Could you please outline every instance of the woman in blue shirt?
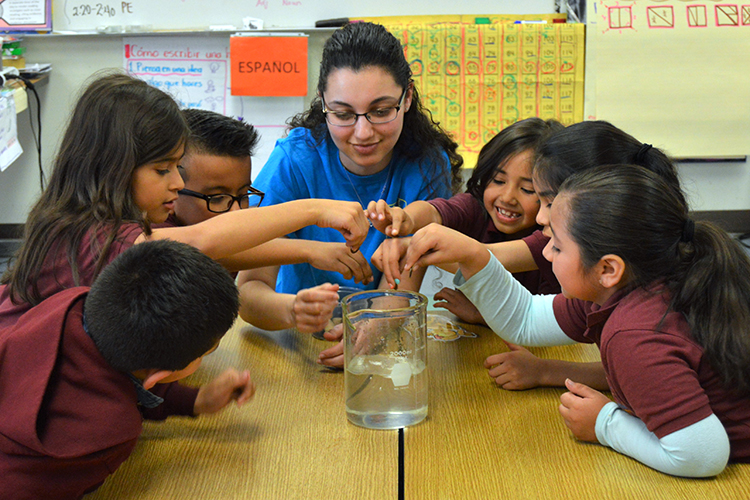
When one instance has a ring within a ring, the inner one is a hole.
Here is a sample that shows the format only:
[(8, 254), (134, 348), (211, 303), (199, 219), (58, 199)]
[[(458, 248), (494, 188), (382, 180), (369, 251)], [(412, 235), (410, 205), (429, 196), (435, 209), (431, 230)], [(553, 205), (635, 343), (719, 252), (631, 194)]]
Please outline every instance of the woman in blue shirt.
[[(459, 170), (464, 160), (456, 152), (457, 145), (423, 108), (401, 45), (383, 26), (370, 23), (352, 23), (335, 32), (325, 44), (318, 83), (318, 95), (308, 110), (292, 118), (288, 136), (280, 140), (253, 185), (266, 193), (264, 204), (274, 204), (301, 198), (327, 198), (360, 202), (364, 210), (370, 201), (384, 199), (391, 205), (403, 207), (414, 201), (449, 196), (460, 188)], [(241, 314), (245, 320), (259, 327), (272, 330), (294, 327), (305, 333), (319, 331), (327, 322), (338, 299), (338, 285), (374, 288), (379, 287), (382, 273), (376, 269), (371, 270), (373, 277), (357, 284), (352, 276), (370, 276), (369, 259), (386, 236), (371, 228), (368, 238), (357, 253), (342, 256), (343, 274), (318, 270), (306, 263), (247, 271), (240, 274)], [(343, 238), (331, 231), (303, 230), (290, 234), (290, 238), (342, 245)], [(401, 288), (418, 287), (418, 281), (402, 283)]]

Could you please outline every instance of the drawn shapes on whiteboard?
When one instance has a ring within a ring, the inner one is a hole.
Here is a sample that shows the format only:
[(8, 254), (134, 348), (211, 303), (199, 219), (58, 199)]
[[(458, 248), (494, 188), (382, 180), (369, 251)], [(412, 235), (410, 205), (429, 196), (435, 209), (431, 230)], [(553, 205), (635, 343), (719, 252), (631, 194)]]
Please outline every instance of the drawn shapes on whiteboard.
[(716, 21), (716, 26), (739, 26), (739, 14), (737, 5), (715, 5)]
[(741, 7), (741, 21), (743, 26), (747, 26), (750, 25), (750, 5), (744, 5), (742, 6)]
[(707, 22), (706, 5), (688, 5), (687, 8), (687, 16), (688, 26), (693, 27), (707, 27), (708, 23)]
[(672, 6), (657, 6), (655, 7), (651, 6), (646, 8), (648, 23), (650, 28), (674, 28), (674, 10)]
[(629, 29), (633, 28), (633, 21), (632, 8), (629, 6), (619, 6), (615, 7), (608, 7), (609, 29)]
[(214, 93), (216, 90), (213, 80), (207, 80), (206, 84), (206, 88), (205, 93)]

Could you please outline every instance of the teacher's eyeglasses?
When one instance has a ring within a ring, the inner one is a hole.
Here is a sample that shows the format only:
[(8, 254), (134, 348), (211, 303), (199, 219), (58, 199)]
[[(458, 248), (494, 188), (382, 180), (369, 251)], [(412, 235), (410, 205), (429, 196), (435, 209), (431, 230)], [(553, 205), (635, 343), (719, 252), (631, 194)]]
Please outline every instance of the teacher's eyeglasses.
[(179, 190), (178, 194), (202, 199), (206, 201), (208, 211), (215, 213), (224, 213), (230, 211), (235, 201), (242, 210), (243, 209), (258, 207), (261, 203), (264, 197), (265, 193), (250, 186), (247, 193), (239, 196), (234, 196), (226, 194), (207, 195), (186, 189)]
[(398, 105), (373, 109), (365, 113), (356, 113), (348, 111), (335, 111), (327, 109), (327, 106), (323, 97), (321, 95), (322, 105), (322, 110), (329, 124), (342, 127), (346, 127), (355, 125), (359, 117), (363, 116), (372, 124), (384, 124), (395, 120), (403, 104), (408, 87), (403, 92)]

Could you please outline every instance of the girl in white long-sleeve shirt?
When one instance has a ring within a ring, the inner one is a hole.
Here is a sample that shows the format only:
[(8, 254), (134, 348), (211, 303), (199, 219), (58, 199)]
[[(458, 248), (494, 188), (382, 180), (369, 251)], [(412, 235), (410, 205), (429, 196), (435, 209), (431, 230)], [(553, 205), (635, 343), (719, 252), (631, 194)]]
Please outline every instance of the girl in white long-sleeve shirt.
[(604, 444), (660, 471), (673, 475), (700, 477), (716, 475), (724, 469), (728, 460), (750, 462), (750, 259), (726, 233), (708, 223), (691, 221), (684, 198), (652, 173), (638, 166), (603, 166), (568, 178), (550, 207), (551, 240), (545, 251), (564, 292), (557, 296), (531, 296), (486, 249), (445, 228), (429, 226), (414, 235), (405, 262), (405, 271), (421, 265), (420, 257), (428, 253), (430, 261), (442, 260), (460, 263), (456, 280), (460, 290), (476, 305), (491, 328), (507, 341), (527, 345), (557, 345), (583, 341), (598, 344), (614, 401), (584, 385), (569, 380), (558, 410), (577, 439)]

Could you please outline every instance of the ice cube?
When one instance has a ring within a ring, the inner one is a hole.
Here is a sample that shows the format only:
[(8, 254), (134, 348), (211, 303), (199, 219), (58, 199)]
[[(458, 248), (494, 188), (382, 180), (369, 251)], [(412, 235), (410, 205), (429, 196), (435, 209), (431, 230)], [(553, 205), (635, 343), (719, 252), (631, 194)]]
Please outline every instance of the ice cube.
[(400, 361), (394, 365), (391, 371), (390, 377), (395, 387), (405, 386), (409, 384), (412, 373), (411, 367), (409, 363), (405, 361)]

